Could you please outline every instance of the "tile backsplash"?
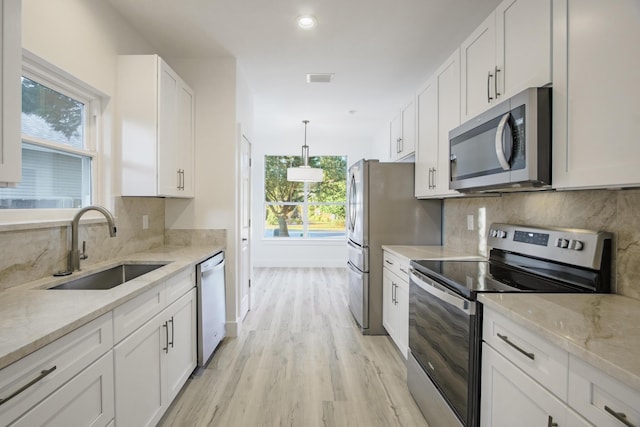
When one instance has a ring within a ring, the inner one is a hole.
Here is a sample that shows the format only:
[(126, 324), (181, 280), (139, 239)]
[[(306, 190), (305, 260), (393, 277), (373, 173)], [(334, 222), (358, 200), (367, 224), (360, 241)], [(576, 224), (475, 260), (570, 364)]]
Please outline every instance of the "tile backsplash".
[[(444, 203), (443, 229), (445, 246), (452, 249), (475, 254), (487, 255), (487, 249), (481, 246), (480, 236), (485, 234), (491, 223), (496, 222), (545, 226), (580, 228), (607, 231), (614, 234), (614, 289), (616, 293), (640, 300), (640, 188), (632, 190), (590, 190), (555, 192), (551, 191), (505, 194), (499, 197), (470, 197), (446, 199)], [(474, 230), (467, 230), (468, 215), (474, 215)]]

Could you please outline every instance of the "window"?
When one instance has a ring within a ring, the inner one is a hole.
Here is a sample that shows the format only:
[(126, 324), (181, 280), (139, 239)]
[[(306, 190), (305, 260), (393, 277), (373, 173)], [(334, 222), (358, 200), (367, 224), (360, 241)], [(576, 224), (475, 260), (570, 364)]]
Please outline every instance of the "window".
[(312, 157), (308, 160), (311, 166), (323, 169), (324, 181), (320, 183), (289, 182), (286, 178), (286, 171), (288, 167), (300, 165), (301, 159), (297, 156), (265, 156), (265, 211), (264, 238), (301, 238), (328, 239), (345, 237), (346, 201), (346, 185), (347, 161), (346, 156), (324, 156)]
[(87, 91), (85, 87), (51, 69), (44, 69), (41, 65), (25, 60), (22, 79), (22, 180), (15, 188), (0, 188), (0, 209), (80, 208), (92, 204), (93, 172), (96, 155), (91, 111), (97, 111), (98, 95)]

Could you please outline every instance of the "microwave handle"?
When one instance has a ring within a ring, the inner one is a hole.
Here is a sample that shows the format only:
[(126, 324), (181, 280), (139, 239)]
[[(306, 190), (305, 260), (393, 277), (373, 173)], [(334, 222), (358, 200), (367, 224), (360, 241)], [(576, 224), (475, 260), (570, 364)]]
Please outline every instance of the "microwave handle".
[[(495, 148), (497, 157), (501, 167), (505, 170), (509, 170), (510, 166), (509, 162), (511, 158), (513, 147), (513, 139), (510, 125), (509, 124), (510, 113), (506, 113), (501, 119), (497, 128), (495, 139)], [(505, 148), (505, 136), (506, 138), (507, 145)], [(506, 128), (507, 134), (505, 135), (505, 128)]]

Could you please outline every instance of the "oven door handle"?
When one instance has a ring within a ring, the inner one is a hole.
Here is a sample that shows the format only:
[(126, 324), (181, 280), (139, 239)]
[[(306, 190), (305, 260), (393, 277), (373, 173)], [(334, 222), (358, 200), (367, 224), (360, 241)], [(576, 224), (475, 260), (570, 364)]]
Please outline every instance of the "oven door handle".
[(474, 301), (470, 301), (462, 297), (445, 290), (439, 288), (437, 284), (419, 272), (411, 268), (410, 271), (410, 283), (414, 283), (423, 290), (461, 311), (470, 316), (475, 315), (476, 307)]

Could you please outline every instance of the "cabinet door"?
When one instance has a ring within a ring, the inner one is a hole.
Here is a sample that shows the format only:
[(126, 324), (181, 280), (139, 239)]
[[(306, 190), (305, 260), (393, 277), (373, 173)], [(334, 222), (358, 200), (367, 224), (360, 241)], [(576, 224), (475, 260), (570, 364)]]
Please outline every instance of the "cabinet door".
[(551, 0), (505, 0), (496, 8), (496, 38), (497, 50), (496, 59), (497, 63), (496, 84), (497, 90), (495, 96), (497, 101), (507, 98), (529, 87), (540, 87), (551, 83)]
[(401, 112), (395, 117), (394, 117), (390, 123), (390, 160), (394, 161), (400, 158), (401, 152), (400, 146), (402, 135), (402, 116)]
[(383, 268), (383, 325), (387, 332), (392, 338), (395, 334), (394, 323), (394, 304), (395, 284), (393, 280), (393, 275), (387, 268)]
[(22, 58), (21, 0), (2, 0), (1, 6), (2, 12), (0, 16), (0, 33), (2, 37), (0, 41), (0, 90), (1, 97), (0, 106), (0, 188), (10, 183), (18, 183), (21, 179), (21, 132), (20, 128), (21, 100), (21, 87), (20, 82)]
[(396, 292), (396, 306), (395, 304), (396, 312), (396, 343), (404, 358), (406, 359), (408, 355), (408, 335), (409, 313), (409, 284), (403, 281), (397, 283)]
[(599, 188), (636, 186), (640, 184), (640, 144), (637, 139), (640, 134), (640, 111), (637, 106), (640, 93), (638, 74), (640, 67), (640, 52), (635, 41), (640, 40), (640, 11), (637, 0), (619, 0), (608, 2), (593, 0), (564, 0), (554, 2), (554, 48), (553, 72), (554, 78), (553, 109), (554, 132), (553, 137), (553, 187), (558, 188)]
[(113, 353), (110, 351), (101, 358), (46, 398), (11, 425), (17, 427), (47, 426), (52, 427), (85, 426), (100, 427), (107, 426), (114, 417), (114, 392)]
[(171, 402), (178, 393), (188, 378), (195, 368), (197, 359), (196, 326), (196, 289), (194, 288), (174, 303), (167, 309), (166, 316), (169, 322), (169, 348), (166, 354), (167, 361), (166, 366), (167, 370), (168, 402)]
[(399, 157), (403, 158), (415, 153), (416, 135), (416, 114), (415, 103), (412, 101), (402, 109), (401, 116), (402, 123), (401, 130), (400, 152)]
[(181, 155), (178, 140), (178, 111), (177, 107), (180, 77), (161, 59), (159, 63), (158, 116), (158, 191), (159, 195), (175, 196), (179, 194), (179, 189), (181, 185), (180, 162)]
[(437, 104), (438, 112), (438, 151), (437, 166), (434, 171), (433, 177), (436, 196), (457, 196), (461, 194), (454, 190), (449, 189), (450, 174), (449, 141), (449, 132), (460, 124), (460, 66), (459, 51), (457, 51), (441, 66), (437, 72), (437, 82), (438, 100)]
[(438, 132), (437, 89), (436, 80), (432, 78), (419, 92), (417, 96), (417, 141), (415, 165), (415, 182), (414, 189), (416, 197), (421, 198), (432, 196), (434, 190), (433, 185), (433, 172), (437, 165), (438, 159)]
[(181, 173), (181, 181), (178, 193), (181, 197), (194, 197), (195, 172), (194, 157), (194, 147), (195, 143), (194, 136), (194, 92), (180, 79), (177, 96), (177, 139), (176, 150), (173, 154), (177, 157), (176, 165)]
[(461, 44), (461, 97), (462, 101), (461, 110), (462, 122), (470, 119), (490, 106), (495, 96), (495, 71), (496, 65), (495, 56), (495, 14), (493, 13)]
[(159, 315), (151, 320), (114, 348), (115, 368), (115, 393), (116, 423), (118, 427), (129, 426), (133, 427), (152, 426), (156, 424), (164, 412), (167, 399), (164, 395), (166, 388), (165, 364), (167, 360), (164, 356), (168, 350), (168, 328), (163, 316)]
[(509, 427), (518, 426), (522, 427), (549, 426), (555, 423), (560, 426), (565, 425), (566, 411), (566, 406), (549, 392), (521, 371), (487, 344), (483, 343), (482, 363), (481, 418), (481, 425), (488, 427)]

